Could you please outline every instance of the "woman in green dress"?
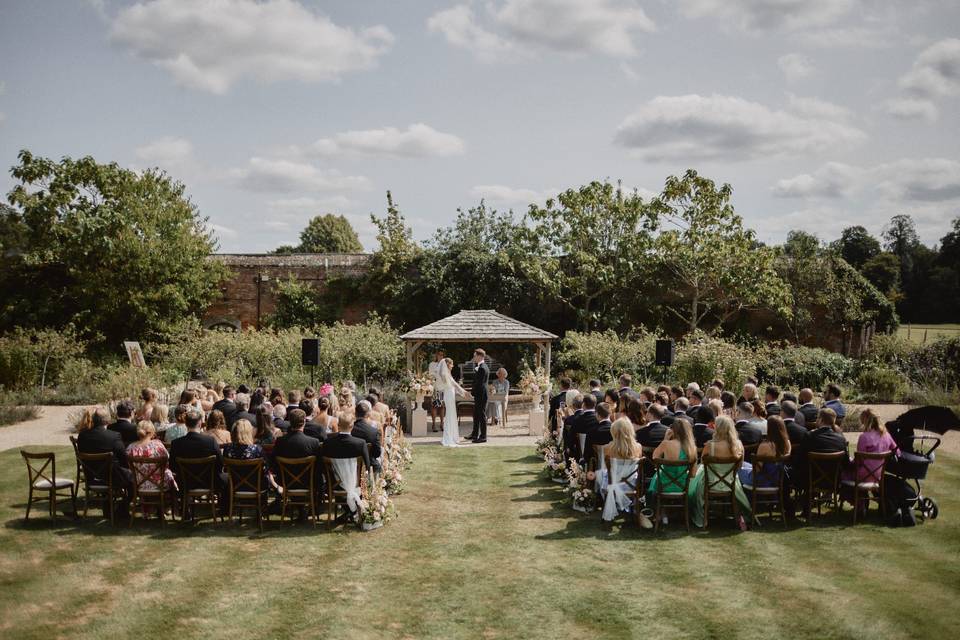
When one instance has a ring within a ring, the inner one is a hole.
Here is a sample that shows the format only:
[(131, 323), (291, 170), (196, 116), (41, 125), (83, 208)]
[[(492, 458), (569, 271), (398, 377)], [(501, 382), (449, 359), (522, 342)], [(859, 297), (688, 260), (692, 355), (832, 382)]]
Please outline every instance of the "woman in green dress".
[[(670, 426), (664, 439), (652, 454), (652, 459), (677, 460), (681, 461), (696, 460), (697, 452), (691, 422), (686, 416), (678, 416)], [(677, 465), (664, 465), (652, 476), (647, 495), (647, 505), (654, 505), (657, 489), (662, 483), (661, 491), (668, 492), (672, 491), (681, 492), (686, 482), (685, 467)], [(691, 476), (688, 491), (688, 502), (691, 520), (697, 526), (702, 526), (702, 501), (695, 497), (702, 492), (698, 489), (703, 470), (695, 464), (690, 469)]]

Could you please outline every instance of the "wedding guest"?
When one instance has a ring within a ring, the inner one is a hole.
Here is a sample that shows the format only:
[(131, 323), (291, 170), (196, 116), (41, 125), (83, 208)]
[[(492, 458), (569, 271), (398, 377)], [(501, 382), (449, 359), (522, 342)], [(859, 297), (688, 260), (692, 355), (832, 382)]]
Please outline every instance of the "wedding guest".
[(585, 457), (588, 462), (592, 461), (596, 469), (599, 462), (596, 457), (595, 446), (603, 446), (607, 444), (611, 441), (611, 408), (607, 403), (603, 402), (597, 404), (595, 409), (598, 422), (596, 428), (589, 432), (585, 441)]
[[(261, 406), (257, 411), (256, 416), (254, 439), (257, 444), (273, 444), (282, 434), (284, 431), (277, 427), (271, 415), (265, 407)], [(286, 416), (286, 409), (282, 404), (274, 407), (274, 411), (280, 410)], [(289, 423), (283, 421), (284, 425), (289, 429)]]
[(793, 401), (785, 400), (781, 404), (781, 416), (783, 419), (788, 436), (789, 441), (792, 446), (796, 446), (807, 436), (808, 430), (796, 421), (798, 410), (796, 405)]
[(692, 418), (702, 405), (705, 395), (699, 387), (689, 390), (688, 396), (689, 404), (686, 413)]
[[(629, 509), (634, 501), (626, 494), (636, 489), (637, 481), (637, 462), (641, 456), (641, 447), (635, 442), (633, 425), (627, 418), (619, 418), (610, 427), (611, 441), (604, 449), (604, 457), (610, 461), (609, 465), (611, 475), (605, 490), (602, 519), (610, 522), (620, 513)], [(652, 528), (652, 524), (644, 514), (638, 514), (642, 527), (646, 529)]]
[(726, 415), (722, 401), (718, 399), (712, 399), (707, 403), (707, 407), (713, 412), (714, 417), (718, 417), (722, 415)]
[[(339, 459), (362, 458), (364, 466), (364, 470), (371, 469), (371, 460), (368, 446), (365, 440), (351, 435), (353, 424), (349, 415), (342, 415), (338, 418), (337, 431), (324, 441), (321, 447), (321, 458)], [(352, 518), (356, 516), (352, 506), (348, 505), (349, 513), (343, 514), (343, 519)], [(338, 522), (342, 520), (338, 516)]]
[(560, 389), (559, 393), (550, 398), (549, 405), (550, 414), (548, 418), (551, 431), (556, 432), (560, 425), (558, 415), (561, 403), (565, 402), (567, 392), (571, 390), (572, 386), (572, 381), (568, 376), (563, 376), (559, 379)]
[[(505, 397), (509, 392), (509, 382), (507, 378), (508, 371), (501, 366), (496, 373), (496, 378), (491, 382), (492, 394)], [(486, 412), (493, 424), (499, 424), (504, 422), (504, 400), (491, 400), (488, 401)]]
[[(755, 455), (759, 457), (775, 457), (783, 459), (791, 456), (792, 448), (785, 422), (780, 416), (772, 416), (768, 418), (767, 439), (760, 443)], [(785, 463), (781, 462), (763, 464), (763, 471), (755, 477), (752, 460), (745, 460), (739, 473), (742, 484), (751, 487), (758, 487), (763, 488), (775, 486), (781, 469)]]
[(249, 412), (250, 402), (250, 395), (246, 393), (236, 393), (234, 397), (234, 402), (236, 409), (232, 414), (228, 415), (224, 413), (227, 425), (231, 427), (234, 422), (239, 419), (244, 419), (253, 424), (256, 419), (255, 415)]
[(272, 419), (274, 427), (275, 427), (282, 432), (285, 433), (289, 427), (289, 422), (286, 421), (287, 409), (283, 404), (278, 404), (273, 407)]
[(691, 409), (690, 417), (693, 422), (693, 432), (695, 443), (698, 449), (701, 448), (714, 437), (714, 423), (716, 417), (710, 408), (705, 406), (700, 406)]
[(736, 397), (731, 391), (722, 391), (720, 399), (723, 405), (723, 415), (733, 416), (736, 410)]
[(670, 399), (669, 406), (674, 406), (678, 399), (686, 397), (686, 394), (682, 387), (674, 385), (670, 387)]
[[(712, 439), (703, 447), (701, 454), (704, 461), (704, 489), (723, 490), (719, 479), (731, 473), (737, 463), (723, 463), (709, 462), (710, 459), (737, 458), (742, 462), (744, 452), (744, 448), (738, 437), (736, 429), (732, 419), (726, 416), (719, 416), (715, 422), (715, 432)], [(744, 514), (749, 519), (751, 511), (751, 504), (744, 491), (739, 477), (735, 477), (733, 482), (734, 488), (734, 499), (738, 502), (739, 512), (737, 523), (742, 531), (747, 529)], [(696, 491), (701, 504), (704, 499), (704, 491)], [(695, 524), (698, 518), (694, 515)]]
[(842, 392), (839, 386), (833, 383), (828, 384), (824, 392), (824, 407), (833, 410), (836, 414), (838, 423), (842, 423), (847, 413), (846, 408), (840, 400)]
[(183, 436), (187, 433), (187, 428), (185, 423), (187, 412), (192, 409), (189, 405), (180, 404), (175, 407), (174, 412), (174, 424), (163, 431), (164, 442), (168, 447), (177, 439)]
[(710, 401), (717, 400), (719, 401), (721, 396), (721, 390), (717, 387), (712, 385), (707, 387), (704, 391), (704, 399), (708, 405)]
[(316, 419), (316, 408), (311, 400), (305, 398), (300, 401), (300, 410), (304, 412), (306, 420), (303, 430), (304, 434), (314, 438), (321, 442), (326, 438), (329, 431), (328, 425), (326, 421), (321, 422)]
[(234, 401), (236, 394), (234, 387), (227, 385), (222, 389), (222, 399), (218, 401), (213, 405), (212, 409), (221, 411), (228, 424), (232, 424), (231, 419), (233, 415), (238, 410)]
[(371, 409), (369, 403), (365, 401), (361, 401), (356, 405), (355, 414), (355, 421), (352, 428), (351, 435), (359, 438), (371, 445), (370, 456), (373, 470), (379, 473), (381, 469), (380, 463), (381, 453), (380, 431), (366, 419)]
[(756, 384), (748, 381), (743, 387), (741, 395), (737, 402), (738, 405), (746, 402), (752, 404), (754, 400), (758, 400), (758, 390)]
[(665, 411), (664, 407), (658, 404), (652, 404), (646, 411), (646, 417), (647, 421), (645, 425), (636, 431), (636, 439), (638, 443), (644, 447), (656, 448), (663, 442), (668, 429), (661, 421), (664, 416)]
[(631, 401), (631, 397), (627, 396), (621, 397), (618, 391), (609, 388), (604, 394), (601, 402), (605, 403), (616, 413), (621, 413), (625, 410), (625, 406), (621, 408), (621, 402), (625, 405)]
[[(688, 417), (679, 415), (668, 430), (664, 439), (653, 452), (651, 458), (658, 459), (685, 461), (689, 460), (696, 461), (697, 453), (692, 431), (692, 426)], [(680, 472), (681, 467), (666, 465), (656, 473), (652, 474), (650, 485), (647, 492), (647, 505), (654, 504), (658, 487), (662, 484), (662, 491), (683, 491), (686, 480)], [(694, 508), (698, 501), (694, 495), (687, 495), (691, 505)], [(689, 472), (695, 477), (700, 471), (695, 463)]]
[(601, 384), (600, 380), (594, 378), (589, 381), (589, 391), (596, 399), (597, 403), (604, 401), (604, 395), (601, 389)]
[(653, 403), (656, 399), (656, 392), (651, 386), (647, 386), (640, 390), (639, 394), (639, 398), (645, 407)]
[(570, 431), (573, 439), (575, 456), (571, 456), (578, 460), (583, 460), (587, 453), (584, 446), (580, 445), (585, 442), (590, 433), (598, 427), (599, 421), (596, 412), (596, 407), (595, 398), (590, 394), (582, 395), (582, 411), (576, 421), (572, 423)]
[(153, 412), (153, 409), (157, 401), (158, 395), (157, 391), (151, 388), (143, 388), (140, 394), (141, 404), (140, 408), (137, 410), (134, 417), (137, 422), (144, 420), (150, 420)]
[(631, 399), (639, 399), (639, 396), (635, 390), (633, 390), (631, 386), (632, 382), (632, 375), (625, 373), (619, 377), (619, 382), (620, 388), (618, 389), (618, 393), (621, 397), (625, 395)]
[(709, 385), (718, 389), (722, 393), (725, 388), (724, 383), (722, 379), (716, 378)]
[(288, 392), (287, 397), (287, 404), (286, 411), (288, 415), (294, 410), (299, 408), (299, 404), (301, 399), (301, 395), (299, 390), (293, 389)]
[(278, 388), (271, 388), (269, 394), (269, 402), (272, 409), (278, 406), (285, 405), (284, 396), (282, 389)]
[[(898, 446), (872, 409), (867, 408), (860, 413), (859, 420), (862, 430), (858, 438), (856, 451), (866, 453), (880, 453), (891, 452), (895, 455), (900, 455)], [(851, 482), (856, 475), (856, 482), (876, 481), (872, 474), (883, 464), (881, 460), (865, 460), (862, 465), (855, 469), (851, 466), (844, 469), (842, 478)]]
[(813, 402), (814, 395), (812, 390), (808, 388), (800, 389), (798, 397), (799, 404), (797, 418), (798, 423), (810, 429), (815, 428), (817, 424), (818, 414), (818, 409)]
[[(375, 402), (373, 405), (373, 409), (385, 417), (390, 413), (390, 408), (387, 404), (383, 402), (383, 394), (379, 389), (375, 388), (368, 389), (368, 395), (375, 397)], [(323, 395), (327, 400), (327, 407), (325, 410), (328, 415), (330, 415), (329, 397)], [(504, 368), (504, 380), (506, 377), (506, 371)], [(330, 430), (333, 431), (333, 425), (331, 425)], [(318, 399), (318, 408), (319, 406), (319, 397)], [(509, 384), (508, 387), (507, 392), (509, 389)]]
[(578, 449), (579, 445), (576, 436), (573, 431), (573, 427), (580, 418), (583, 412), (583, 396), (579, 391), (571, 389), (567, 391), (566, 401), (566, 410), (569, 414), (563, 420), (561, 436), (563, 442), (565, 459), (578, 457)]
[(766, 419), (767, 417), (766, 410), (763, 403), (758, 398), (749, 403), (753, 406), (753, 416), (750, 421), (753, 426), (760, 430), (761, 434), (765, 436), (767, 425)]
[(780, 415), (781, 410), (780, 401), (780, 391), (778, 387), (770, 385), (765, 388), (765, 403), (764, 407), (767, 416)]
[(121, 400), (116, 406), (117, 421), (108, 426), (108, 430), (119, 434), (125, 446), (137, 441), (137, 425), (132, 422), (132, 418), (134, 411), (133, 403), (129, 400)]
[(754, 408), (752, 404), (748, 402), (743, 402), (738, 405), (737, 412), (737, 418), (735, 426), (739, 440), (743, 445), (748, 446), (758, 444), (762, 439), (762, 431), (758, 428), (754, 422)]
[(169, 412), (169, 407), (164, 404), (157, 403), (154, 406), (150, 419), (154, 424), (158, 438), (163, 439), (165, 430), (174, 424), (168, 420)]
[(640, 429), (646, 426), (646, 416), (647, 408), (642, 401), (632, 400), (627, 404), (625, 417), (630, 421), (633, 426), (635, 431)]
[(213, 437), (202, 431), (201, 412), (191, 407), (186, 410), (184, 421), (187, 433), (173, 441), (169, 449), (171, 466), (178, 475), (179, 469), (176, 464), (177, 458), (204, 458), (212, 455), (216, 457), (215, 465), (218, 485), (220, 489), (226, 488), (227, 478), (222, 471), (222, 454), (219, 444)]
[(314, 469), (319, 479), (320, 469), (320, 453), (321, 445), (320, 441), (305, 434), (303, 430), (306, 420), (306, 415), (300, 408), (291, 410), (288, 414), (290, 426), (286, 434), (276, 441), (273, 452), (273, 468), (275, 475), (279, 476), (279, 468), (276, 461), (276, 457), (299, 458), (314, 456), (318, 458)]
[[(161, 441), (155, 438), (156, 430), (152, 422), (148, 420), (143, 420), (137, 423), (137, 440), (126, 447), (126, 457), (146, 457), (161, 460), (169, 460), (168, 451)], [(176, 491), (176, 484), (173, 472), (168, 465), (161, 474), (159, 468), (155, 467), (149, 478), (139, 485), (139, 489), (144, 490)]]
[[(807, 454), (813, 452), (822, 453), (847, 452), (847, 442), (840, 429), (836, 424), (836, 414), (832, 409), (824, 408), (818, 414), (817, 424), (812, 428), (808, 425), (809, 432), (805, 438), (796, 446), (792, 455), (792, 475), (795, 486), (805, 489), (809, 476), (809, 464)], [(805, 507), (806, 511), (809, 507), (809, 503)]]
[(223, 413), (218, 410), (212, 410), (209, 415), (206, 426), (206, 434), (214, 438), (218, 445), (225, 445), (231, 443), (231, 434), (227, 427), (226, 420)]
[(109, 412), (104, 408), (99, 406), (88, 411), (87, 417), (80, 424), (81, 429), (76, 437), (78, 451), (82, 453), (113, 453), (113, 472), (115, 478), (128, 485), (131, 477), (126, 466), (126, 450), (121, 435), (117, 432), (106, 429), (110, 418)]
[(270, 488), (276, 489), (277, 485), (269, 464), (265, 459), (262, 447), (255, 440), (254, 427), (246, 419), (240, 419), (233, 426), (231, 441), (223, 450), (224, 458), (239, 460), (249, 460), (264, 459), (264, 478)]

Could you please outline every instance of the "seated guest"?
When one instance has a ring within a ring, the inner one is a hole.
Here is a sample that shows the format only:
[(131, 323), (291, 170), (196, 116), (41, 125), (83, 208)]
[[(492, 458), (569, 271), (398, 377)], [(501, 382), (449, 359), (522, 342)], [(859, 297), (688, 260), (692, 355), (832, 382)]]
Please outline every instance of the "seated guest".
[(303, 429), (304, 434), (314, 438), (321, 442), (326, 438), (329, 431), (328, 422), (324, 419), (322, 422), (316, 419), (316, 408), (311, 400), (304, 398), (300, 403), (300, 410), (303, 411), (307, 419)]
[[(856, 451), (866, 453), (880, 453), (891, 452), (895, 455), (899, 455), (899, 448), (873, 410), (868, 408), (862, 411), (859, 417), (860, 424), (863, 430), (858, 437)], [(874, 481), (871, 472), (875, 472), (883, 463), (878, 460), (866, 460), (856, 470), (851, 466), (845, 469), (842, 476), (844, 480), (852, 481), (856, 475), (856, 482)]]
[(250, 397), (250, 404), (248, 411), (256, 416), (257, 409), (261, 406), (267, 405), (268, 409), (271, 408), (266, 399), (266, 397), (262, 390), (259, 387)]
[(743, 445), (748, 446), (758, 444), (761, 440), (763, 435), (760, 429), (753, 423), (754, 417), (754, 408), (752, 404), (748, 402), (743, 402), (738, 405), (737, 412), (737, 419), (735, 426), (739, 440)]
[[(168, 451), (161, 441), (155, 438), (156, 429), (150, 420), (142, 420), (137, 425), (138, 439), (126, 447), (126, 457), (144, 457), (156, 459), (169, 460)], [(173, 471), (168, 466), (161, 475), (159, 468), (154, 468), (153, 473), (139, 486), (140, 490), (176, 491), (176, 485)]]
[(230, 443), (223, 450), (224, 458), (239, 460), (247, 460), (264, 459), (264, 477), (267, 487), (274, 489), (278, 488), (270, 464), (266, 461), (262, 447), (255, 440), (255, 428), (246, 420), (240, 419), (233, 426)]
[(286, 421), (287, 409), (283, 404), (278, 404), (273, 407), (272, 418), (273, 425), (284, 434), (289, 427), (289, 422)]
[(578, 458), (579, 445), (577, 441), (577, 437), (573, 432), (573, 426), (583, 413), (583, 396), (578, 390), (568, 390), (565, 402), (566, 404), (565, 410), (569, 414), (563, 418), (563, 423), (561, 427), (561, 431), (564, 451), (564, 459), (574, 458)]
[(718, 399), (712, 399), (707, 403), (707, 407), (712, 411), (714, 418), (718, 417), (722, 415), (726, 415), (724, 409), (722, 401)]
[(181, 458), (187, 459), (204, 458), (215, 455), (215, 479), (220, 492), (221, 509), (225, 509), (227, 497), (224, 492), (228, 484), (228, 477), (223, 471), (221, 448), (215, 439), (202, 431), (202, 413), (196, 409), (190, 408), (186, 411), (185, 422), (187, 433), (173, 441), (170, 447), (170, 464), (180, 481), (181, 489), (185, 480), (181, 476), (180, 469), (177, 465), (177, 460)]
[(642, 401), (632, 400), (627, 404), (625, 417), (630, 421), (636, 431), (646, 426), (647, 421), (646, 418), (647, 406)]
[(120, 435), (125, 446), (137, 441), (138, 440), (137, 427), (132, 421), (134, 410), (133, 403), (129, 400), (122, 400), (116, 406), (117, 421), (110, 425), (108, 429)]
[(240, 419), (244, 419), (253, 424), (256, 419), (255, 415), (249, 412), (250, 402), (250, 395), (245, 393), (236, 393), (234, 397), (234, 402), (236, 409), (234, 413), (228, 416), (225, 412), (224, 415), (227, 425), (231, 427), (236, 420)]
[(780, 401), (780, 391), (778, 387), (770, 385), (765, 388), (765, 403), (764, 407), (767, 416), (780, 415), (781, 408), (779, 403)]
[[(732, 419), (726, 416), (719, 416), (715, 422), (715, 433), (713, 437), (702, 449), (702, 459), (739, 458), (742, 464), (744, 453), (744, 448), (738, 437), (737, 432)], [(703, 489), (710, 487), (715, 491), (721, 491), (725, 490), (719, 479), (727, 474), (731, 474), (736, 462), (704, 465)], [(751, 505), (743, 489), (739, 478), (735, 478), (734, 483), (734, 495), (739, 507), (740, 514), (738, 520), (738, 524), (742, 531), (746, 529), (746, 522), (744, 514), (749, 518), (751, 511)], [(697, 522), (699, 514), (695, 511), (691, 516), (697, 526), (702, 526), (702, 518)], [(704, 491), (697, 491), (702, 506), (704, 498)], [(702, 514), (703, 506), (698, 511)]]
[(813, 403), (814, 395), (811, 389), (805, 388), (800, 390), (798, 397), (799, 404), (796, 419), (797, 423), (810, 429), (817, 427), (818, 411), (817, 406)]
[(317, 398), (316, 390), (311, 386), (309, 385), (304, 388), (302, 398), (304, 400), (308, 400), (312, 402)]
[(785, 400), (781, 404), (781, 415), (788, 435), (789, 441), (792, 446), (796, 446), (806, 437), (808, 430), (803, 426), (797, 423), (795, 418), (798, 414), (798, 410), (796, 405), (793, 401)]
[(603, 446), (611, 442), (611, 422), (610, 418), (611, 412), (610, 407), (607, 403), (603, 402), (597, 405), (595, 409), (598, 423), (595, 429), (588, 433), (585, 442), (585, 456), (588, 461), (594, 461), (595, 468), (599, 468), (599, 461), (596, 457), (596, 452), (594, 447), (598, 445)]
[(723, 414), (732, 417), (736, 412), (736, 397), (731, 391), (722, 391), (720, 399), (723, 405)]
[(652, 404), (646, 411), (647, 422), (644, 426), (636, 431), (636, 440), (641, 446), (655, 448), (659, 446), (663, 441), (668, 430), (667, 428), (661, 421), (664, 416), (665, 411), (664, 407), (658, 404)]
[(842, 392), (839, 386), (833, 383), (828, 384), (824, 392), (824, 407), (831, 409), (836, 413), (837, 418), (837, 422), (842, 424), (847, 412), (845, 407), (840, 400)]
[(575, 422), (571, 424), (571, 432), (575, 446), (576, 456), (571, 456), (578, 460), (583, 460), (587, 453), (585, 449), (585, 442), (590, 433), (596, 429), (599, 424), (599, 420), (596, 414), (596, 407), (594, 398), (591, 394), (587, 394), (582, 397), (582, 412)]
[(169, 427), (175, 425), (168, 420), (169, 412), (169, 408), (166, 404), (155, 403), (150, 419), (153, 423), (159, 439), (164, 440), (163, 433)]
[(223, 388), (222, 395), (222, 399), (213, 404), (212, 410), (218, 410), (222, 412), (228, 425), (232, 424), (232, 415), (238, 411), (237, 407), (234, 401), (236, 394), (234, 387), (228, 385)]
[(187, 433), (187, 428), (185, 422), (187, 413), (192, 409), (189, 405), (180, 404), (175, 407), (174, 412), (174, 424), (163, 431), (164, 442), (168, 447), (177, 439), (183, 436)]
[[(257, 410), (255, 427), (254, 440), (258, 445), (273, 444), (283, 433), (280, 429), (276, 427), (269, 411), (263, 405)], [(279, 405), (273, 409), (278, 409), (282, 410), (285, 416), (286, 411), (285, 406)], [(289, 423), (284, 422), (285, 426), (289, 428)]]
[[(620, 394), (615, 389), (609, 389), (604, 394), (602, 401), (597, 403), (597, 406), (602, 403), (606, 403), (613, 413), (617, 414), (621, 413), (621, 401), (625, 404), (630, 401), (630, 398), (621, 398)], [(625, 405), (623, 409), (625, 412)]]
[[(383, 396), (380, 390), (375, 388), (370, 388), (367, 395), (374, 397), (376, 401), (373, 405), (373, 410), (386, 417), (390, 412), (390, 408), (387, 404), (383, 402)], [(335, 421), (330, 410), (330, 406), (329, 397), (318, 397), (317, 401), (318, 409), (320, 406), (320, 399), (327, 399), (325, 412), (333, 420), (329, 426), (331, 432), (335, 431), (336, 426)], [(504, 380), (506, 380), (506, 371), (504, 368)], [(505, 393), (509, 391), (509, 382), (508, 384)]]
[[(350, 434), (353, 426), (350, 416), (342, 414), (338, 419), (337, 430), (324, 441), (321, 447), (321, 458), (336, 459), (362, 458), (365, 469), (370, 469), (372, 463), (366, 441)], [(353, 505), (348, 505), (350, 512), (349, 517), (355, 516)]]
[(722, 379), (716, 378), (710, 384), (711, 388), (712, 387), (718, 388), (722, 393), (724, 391), (725, 387), (724, 383)]
[(595, 397), (597, 403), (604, 402), (604, 393), (601, 389), (601, 384), (600, 380), (596, 379), (591, 379), (589, 382), (589, 393)]
[(715, 400), (720, 401), (721, 393), (722, 393), (720, 389), (716, 387), (711, 385), (704, 390), (704, 398), (702, 404), (709, 404), (709, 402)]
[(370, 412), (371, 408), (368, 402), (364, 400), (358, 403), (355, 410), (355, 421), (351, 433), (355, 437), (359, 438), (371, 445), (370, 456), (373, 470), (379, 473), (381, 469), (380, 463), (381, 451), (380, 431), (367, 420), (367, 417)]
[(556, 431), (560, 425), (557, 412), (559, 411), (561, 404), (565, 402), (567, 392), (571, 390), (572, 386), (572, 380), (568, 377), (564, 376), (559, 379), (560, 389), (559, 393), (550, 398), (549, 403), (550, 414), (548, 417), (551, 431)]
[(689, 399), (682, 397), (676, 400), (673, 407), (674, 413), (679, 416), (680, 414), (686, 415), (690, 407)]
[[(337, 419), (333, 414), (330, 404), (330, 398), (325, 396), (319, 398), (317, 402), (317, 408), (314, 415), (315, 422), (326, 427), (326, 433), (333, 433), (337, 427)], [(382, 413), (384, 415), (390, 414), (388, 406)], [(387, 407), (382, 402), (376, 406)]]
[(141, 405), (134, 415), (135, 420), (139, 422), (143, 420), (150, 420), (158, 397), (157, 391), (151, 388), (143, 388), (140, 394)]
[[(785, 458), (790, 456), (792, 448), (785, 422), (780, 416), (770, 416), (768, 420), (767, 439), (760, 443), (755, 455), (759, 457), (770, 457)], [(741, 483), (749, 487), (757, 486), (762, 488), (776, 486), (780, 471), (784, 462), (768, 463), (763, 466), (761, 474), (755, 475), (753, 471), (752, 460), (745, 460), (739, 472)]]
[(271, 405), (271, 410), (277, 406), (281, 405), (285, 405), (284, 394), (281, 388), (271, 388), (268, 395), (269, 404)]
[(631, 374), (624, 373), (619, 378), (619, 386), (618, 393), (622, 398), (625, 394), (630, 399), (639, 399), (639, 396), (635, 390), (631, 388), (632, 380)]
[(320, 441), (305, 434), (303, 430), (306, 420), (306, 414), (301, 409), (293, 409), (288, 415), (290, 426), (286, 434), (276, 441), (273, 451), (272, 467), (275, 477), (280, 478), (279, 465), (276, 461), (277, 457), (292, 458), (302, 458), (316, 455), (315, 472), (315, 490), (319, 493), (321, 486), (320, 479), (322, 475), (321, 453), (321, 445)]
[(688, 394), (688, 400), (689, 404), (686, 413), (689, 417), (693, 418), (694, 414), (698, 411), (702, 405), (705, 395), (703, 391), (699, 387), (690, 390)]
[(639, 395), (639, 400), (643, 403), (645, 407), (653, 403), (656, 399), (656, 391), (652, 387), (648, 386), (640, 390)]
[(689, 382), (685, 389), (684, 396), (689, 399), (690, 393), (694, 390), (700, 390), (700, 386), (698, 382)]
[(356, 404), (355, 397), (348, 386), (344, 385), (341, 388), (338, 394), (338, 402), (342, 411), (353, 413), (355, 413), (355, 408)]
[(682, 387), (675, 385), (670, 387), (669, 396), (670, 394), (670, 401), (669, 406), (674, 406), (678, 399), (682, 398), (686, 398), (686, 393)]
[(795, 485), (802, 490), (806, 487), (809, 476), (809, 470), (807, 454), (813, 452), (822, 453), (847, 452), (847, 441), (840, 429), (836, 424), (836, 415), (832, 409), (825, 408), (819, 411), (817, 424), (811, 429), (808, 424), (809, 431), (806, 437), (794, 450), (792, 457), (792, 475)]
[(759, 399), (758, 394), (758, 390), (756, 384), (748, 381), (743, 387), (741, 395), (737, 402), (738, 405), (745, 402), (750, 403)]
[(287, 401), (288, 399), (286, 410), (288, 416), (293, 409), (299, 409), (299, 404), (301, 400), (301, 395), (299, 390), (294, 389), (289, 391), (287, 395)]
[[(627, 418), (620, 418), (611, 425), (611, 441), (604, 449), (604, 457), (609, 460), (610, 475), (601, 498), (604, 502), (602, 519), (608, 522), (613, 520), (618, 514), (631, 508), (634, 500), (626, 494), (635, 489), (637, 484), (637, 463), (642, 454), (641, 447), (635, 442), (633, 425)], [(641, 519), (641, 526), (647, 529), (652, 528), (652, 524), (643, 514), (638, 514)]]
[(716, 417), (709, 407), (701, 406), (697, 406), (689, 416), (693, 422), (693, 434), (697, 448), (700, 449), (714, 437), (714, 429), (713, 425)]
[(110, 419), (109, 411), (102, 407), (97, 407), (88, 411), (85, 418), (79, 426), (80, 430), (77, 436), (77, 448), (80, 453), (113, 453), (113, 473), (115, 481), (121, 486), (129, 486), (131, 477), (130, 473), (126, 466), (126, 450), (119, 432), (107, 430), (107, 425)]
[[(652, 454), (651, 459), (679, 460), (680, 461), (697, 460), (697, 452), (693, 436), (691, 424), (688, 417), (679, 415), (670, 427), (663, 441), (657, 447)], [(654, 504), (658, 487), (663, 491), (682, 491), (687, 478), (682, 476), (679, 471), (683, 467), (667, 466), (660, 468), (658, 472), (652, 475), (647, 494), (647, 505)], [(688, 496), (688, 502), (695, 515), (699, 502), (694, 478), (702, 472), (695, 463), (691, 469), (692, 475), (689, 484), (691, 490)]]
[(206, 426), (206, 434), (214, 438), (218, 445), (225, 445), (230, 443), (232, 439), (231, 434), (227, 429), (226, 421), (223, 413), (218, 410), (212, 410), (209, 415)]
[(766, 410), (764, 405), (758, 398), (750, 403), (753, 408), (753, 416), (750, 421), (751, 425), (760, 430), (761, 434), (765, 435), (767, 426), (766, 420), (767, 416)]
[[(491, 395), (504, 396), (509, 395), (509, 382), (507, 378), (507, 370), (501, 366), (496, 372), (496, 376), (490, 383), (491, 389)], [(504, 401), (489, 399), (486, 409), (488, 420), (495, 424), (499, 424), (503, 422), (503, 415)]]

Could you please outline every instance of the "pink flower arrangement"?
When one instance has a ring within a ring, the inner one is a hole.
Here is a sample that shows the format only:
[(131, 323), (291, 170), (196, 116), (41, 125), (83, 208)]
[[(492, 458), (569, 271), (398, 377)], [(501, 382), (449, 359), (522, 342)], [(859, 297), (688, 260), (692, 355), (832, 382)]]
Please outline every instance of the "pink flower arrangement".
[(330, 383), (324, 383), (320, 388), (319, 393), (320, 397), (326, 397), (332, 394), (334, 389), (333, 385)]

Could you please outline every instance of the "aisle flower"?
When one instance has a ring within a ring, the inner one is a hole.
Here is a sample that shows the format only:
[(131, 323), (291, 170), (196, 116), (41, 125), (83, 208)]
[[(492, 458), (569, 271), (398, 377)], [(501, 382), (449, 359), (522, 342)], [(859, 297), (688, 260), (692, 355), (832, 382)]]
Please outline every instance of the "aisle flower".
[(590, 512), (596, 508), (597, 500), (597, 495), (593, 488), (593, 473), (588, 471), (571, 458), (566, 473), (568, 483), (564, 490), (572, 499), (572, 505), (575, 510), (586, 512)]
[(365, 480), (361, 484), (361, 497), (359, 505), (359, 525), (364, 530), (369, 530), (381, 527), (395, 516), (395, 508), (387, 493), (385, 480), (381, 477), (374, 474), (365, 474)]

